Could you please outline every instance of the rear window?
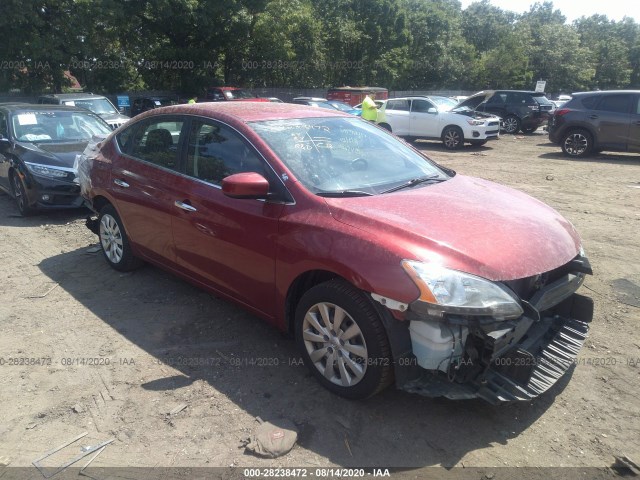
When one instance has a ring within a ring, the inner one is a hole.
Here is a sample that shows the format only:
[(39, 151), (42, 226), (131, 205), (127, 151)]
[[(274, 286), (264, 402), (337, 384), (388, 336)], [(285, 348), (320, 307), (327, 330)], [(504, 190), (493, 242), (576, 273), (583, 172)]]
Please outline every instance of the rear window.
[(533, 95), (534, 100), (538, 103), (544, 105), (552, 105), (551, 101), (544, 95)]

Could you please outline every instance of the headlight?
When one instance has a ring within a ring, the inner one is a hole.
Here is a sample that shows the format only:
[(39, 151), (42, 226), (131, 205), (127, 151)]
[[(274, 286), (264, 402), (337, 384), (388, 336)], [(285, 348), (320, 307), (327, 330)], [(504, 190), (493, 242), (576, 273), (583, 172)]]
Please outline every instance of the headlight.
[(46, 177), (55, 178), (66, 178), (71, 171), (68, 169), (64, 169), (47, 166), (26, 162), (24, 163), (27, 167), (33, 174)]
[(420, 301), (427, 303), (435, 313), (449, 313), (463, 315), (475, 315), (490, 316), (500, 320), (517, 318), (523, 314), (523, 310), (517, 300), (504, 288), (493, 282), (477, 276), (458, 271), (414, 261), (404, 260), (401, 265), (411, 277), (420, 290)]
[(470, 125), (475, 126), (477, 126), (484, 125), (485, 121), (483, 120), (471, 119), (467, 119), (467, 121)]

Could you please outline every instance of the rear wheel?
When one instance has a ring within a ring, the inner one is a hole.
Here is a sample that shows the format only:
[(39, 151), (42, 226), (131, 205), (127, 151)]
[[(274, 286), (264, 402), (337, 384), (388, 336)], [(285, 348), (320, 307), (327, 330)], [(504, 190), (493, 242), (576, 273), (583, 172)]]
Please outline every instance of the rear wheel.
[(583, 129), (575, 129), (566, 133), (561, 143), (562, 152), (571, 157), (578, 158), (587, 156), (591, 153), (593, 146), (593, 141), (590, 133)]
[(503, 128), (506, 133), (511, 134), (515, 134), (519, 131), (521, 127), (521, 123), (519, 118), (513, 115), (509, 115), (503, 119)]
[(455, 126), (450, 126), (445, 128), (442, 135), (442, 140), (445, 148), (453, 150), (459, 149), (463, 147), (464, 141), (464, 136), (462, 131), (459, 127)]
[(101, 209), (98, 221), (99, 223), (99, 234), (100, 242), (104, 256), (110, 266), (119, 271), (130, 271), (139, 267), (143, 263), (133, 255), (128, 238), (126, 234), (121, 221), (114, 207), (110, 204), (105, 206)]
[(392, 129), (390, 125), (386, 123), (380, 123), (379, 126), (390, 132), (392, 132)]
[(12, 185), (13, 195), (20, 213), (23, 216), (28, 216), (34, 214), (34, 209), (30, 206), (28, 202), (28, 198), (26, 193), (26, 189), (22, 180), (18, 174), (14, 172), (12, 175)]
[(393, 381), (393, 372), (390, 347), (386, 331), (378, 314), (364, 293), (342, 280), (332, 280), (313, 287), (304, 294), (296, 309), (296, 342), (302, 353), (305, 364), (324, 387), (341, 396), (352, 399), (366, 398), (379, 392)]

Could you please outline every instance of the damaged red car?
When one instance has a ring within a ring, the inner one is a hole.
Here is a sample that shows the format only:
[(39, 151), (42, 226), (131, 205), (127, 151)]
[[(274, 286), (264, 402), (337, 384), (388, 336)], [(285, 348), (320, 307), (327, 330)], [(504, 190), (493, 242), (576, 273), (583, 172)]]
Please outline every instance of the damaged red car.
[(228, 102), (164, 107), (145, 113), (110, 135), (79, 162), (82, 194), (97, 215), (87, 223), (99, 236), (105, 259), (115, 270), (131, 270), (146, 262), (162, 267), (200, 287), (239, 304), (280, 329), (293, 334), (306, 364), (319, 382), (335, 394), (350, 398), (368, 397), (391, 385), (410, 392), (453, 399), (482, 398), (492, 403), (531, 399), (546, 391), (571, 368), (586, 337), (593, 312), (592, 299), (576, 293), (591, 269), (574, 226), (550, 207), (521, 192), (444, 168), (372, 123), (336, 111), (286, 104)]

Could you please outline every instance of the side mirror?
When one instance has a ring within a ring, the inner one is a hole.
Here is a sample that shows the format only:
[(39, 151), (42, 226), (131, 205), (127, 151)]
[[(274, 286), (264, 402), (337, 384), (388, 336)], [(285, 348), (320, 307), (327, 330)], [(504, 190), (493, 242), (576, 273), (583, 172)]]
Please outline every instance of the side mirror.
[(269, 191), (269, 182), (261, 175), (254, 172), (243, 172), (225, 177), (222, 181), (222, 188), (223, 194), (231, 198), (246, 199), (266, 199)]
[(427, 110), (427, 113), (432, 114), (437, 114), (438, 112), (438, 110), (436, 108), (432, 107)]
[(11, 143), (9, 139), (5, 138), (1, 135), (0, 136), (0, 152), (3, 152), (7, 150), (11, 147)]

